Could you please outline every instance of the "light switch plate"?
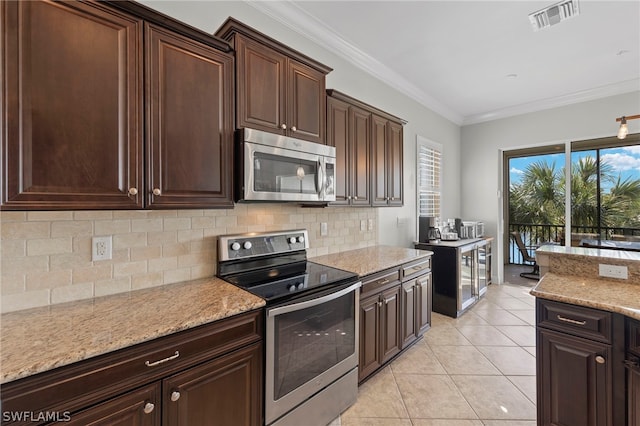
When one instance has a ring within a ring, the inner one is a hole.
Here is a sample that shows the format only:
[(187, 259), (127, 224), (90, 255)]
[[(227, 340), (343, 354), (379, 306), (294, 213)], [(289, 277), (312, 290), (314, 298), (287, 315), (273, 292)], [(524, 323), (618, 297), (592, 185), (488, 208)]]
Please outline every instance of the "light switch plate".
[(362, 231), (366, 231), (367, 227), (366, 219), (361, 219), (360, 224), (360, 230)]
[(599, 264), (599, 275), (603, 277), (615, 278), (620, 279), (628, 279), (628, 268), (625, 266), (613, 265), (603, 264)]
[(321, 222), (320, 225), (320, 235), (323, 236), (327, 236), (328, 232), (327, 222)]

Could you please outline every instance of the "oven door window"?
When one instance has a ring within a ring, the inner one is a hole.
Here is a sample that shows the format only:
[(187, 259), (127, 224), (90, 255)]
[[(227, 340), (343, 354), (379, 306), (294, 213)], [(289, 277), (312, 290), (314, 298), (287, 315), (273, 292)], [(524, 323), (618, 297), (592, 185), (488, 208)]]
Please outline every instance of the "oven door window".
[(254, 179), (253, 186), (255, 192), (286, 193), (319, 194), (318, 179), (318, 173), (319, 165), (317, 161), (306, 160), (258, 152), (254, 152), (253, 161)]
[(355, 290), (340, 297), (318, 305), (277, 315), (274, 319), (274, 400), (277, 400), (326, 371), (355, 353), (356, 333)]

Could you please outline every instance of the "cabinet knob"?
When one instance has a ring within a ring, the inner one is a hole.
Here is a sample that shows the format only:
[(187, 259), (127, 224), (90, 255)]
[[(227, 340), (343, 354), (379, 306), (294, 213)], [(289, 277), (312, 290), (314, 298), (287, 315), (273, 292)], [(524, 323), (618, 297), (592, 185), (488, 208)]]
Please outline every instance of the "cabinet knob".
[(287, 128), (286, 123), (285, 125), (284, 123), (280, 125), (280, 127), (282, 130), (286, 130)]
[(391, 201), (395, 201), (395, 197), (391, 197)]
[(354, 196), (353, 199), (356, 200), (359, 198), (356, 196)]
[(129, 195), (134, 196), (138, 194), (138, 192), (137, 188), (133, 187), (129, 188), (129, 192), (128, 190)]
[(155, 407), (155, 406), (153, 403), (149, 402), (147, 402), (144, 407), (143, 410), (145, 414), (149, 414), (152, 413)]
[(380, 300), (378, 303), (379, 308), (380, 307), (382, 306), (382, 302)]
[(292, 126), (291, 129), (291, 131), (296, 132), (294, 131), (298, 131), (297, 130), (296, 126)]
[(158, 188), (154, 188), (152, 192), (153, 194), (153, 195), (157, 196), (161, 195), (161, 190)]
[(347, 196), (347, 199), (350, 200), (352, 199), (352, 196)]
[(605, 364), (606, 361), (605, 358), (599, 355), (595, 357), (595, 361), (600, 364)]
[(176, 391), (174, 391), (171, 393), (170, 400), (174, 402), (179, 400), (181, 395), (180, 392)]

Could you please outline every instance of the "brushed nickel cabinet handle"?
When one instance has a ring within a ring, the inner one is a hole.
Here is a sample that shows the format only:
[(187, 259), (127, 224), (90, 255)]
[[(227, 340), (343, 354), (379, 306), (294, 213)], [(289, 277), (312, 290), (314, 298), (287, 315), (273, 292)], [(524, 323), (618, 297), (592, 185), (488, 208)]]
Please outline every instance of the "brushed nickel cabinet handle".
[(174, 391), (171, 393), (170, 400), (174, 402), (179, 400), (181, 395), (179, 391)]
[(145, 414), (149, 414), (153, 412), (155, 407), (155, 406), (153, 403), (149, 402), (147, 402), (143, 408), (143, 410)]
[(378, 282), (379, 285), (384, 285), (390, 282), (388, 279), (384, 279), (379, 281)]
[(586, 321), (580, 321), (564, 317), (558, 314), (557, 317), (558, 320), (572, 324), (582, 326), (586, 324)]
[(179, 351), (175, 351), (174, 355), (168, 357), (154, 362), (146, 361), (145, 360), (145, 364), (147, 367), (151, 367), (159, 365), (175, 359), (179, 357)]
[(138, 194), (138, 192), (137, 188), (133, 187), (130, 187), (128, 191), (129, 195), (134, 196)]
[(161, 190), (158, 188), (154, 188), (152, 192), (154, 196), (160, 196), (161, 194)]
[(606, 361), (605, 358), (599, 355), (595, 357), (595, 361), (600, 364), (605, 364)]

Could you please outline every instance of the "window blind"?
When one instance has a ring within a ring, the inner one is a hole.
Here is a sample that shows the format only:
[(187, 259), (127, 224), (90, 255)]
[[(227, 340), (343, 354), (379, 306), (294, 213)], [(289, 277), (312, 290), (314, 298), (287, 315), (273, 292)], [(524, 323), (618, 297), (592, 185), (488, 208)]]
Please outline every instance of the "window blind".
[(424, 216), (441, 217), (441, 172), (442, 158), (441, 149), (434, 144), (418, 140), (417, 146), (418, 194), (418, 216)]

